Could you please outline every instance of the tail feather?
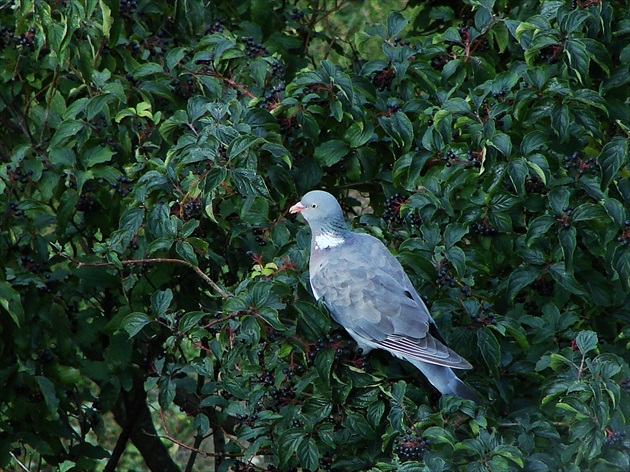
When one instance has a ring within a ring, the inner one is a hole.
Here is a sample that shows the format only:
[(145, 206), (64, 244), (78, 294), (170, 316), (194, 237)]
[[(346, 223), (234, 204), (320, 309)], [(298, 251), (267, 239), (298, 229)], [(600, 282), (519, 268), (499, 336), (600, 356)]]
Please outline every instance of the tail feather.
[(478, 404), (482, 403), (478, 396), (460, 379), (456, 375), (451, 368), (422, 362), (414, 360), (409, 360), (412, 364), (422, 372), (432, 385), (436, 388), (443, 394), (450, 394), (458, 396), (465, 399), (471, 400)]

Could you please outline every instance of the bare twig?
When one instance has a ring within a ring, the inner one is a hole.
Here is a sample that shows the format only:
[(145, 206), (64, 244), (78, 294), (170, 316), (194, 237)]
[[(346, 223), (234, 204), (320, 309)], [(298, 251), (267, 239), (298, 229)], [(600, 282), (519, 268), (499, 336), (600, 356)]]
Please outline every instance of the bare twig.
[[(202, 271), (201, 269), (186, 261), (178, 259), (166, 258), (149, 258), (147, 259), (141, 259), (123, 260), (119, 262), (123, 265), (150, 264), (157, 263), (171, 263), (185, 266), (193, 270), (224, 299), (230, 298), (232, 296), (223, 289)], [(92, 263), (82, 262), (72, 258), (65, 256), (67, 258), (76, 264), (77, 264), (78, 268), (83, 267), (92, 267), (107, 266), (112, 267), (116, 264), (109, 262), (104, 262)]]
[(10, 454), (15, 461), (17, 462), (21, 469), (27, 472), (30, 472), (28, 468), (19, 460), (13, 452), (10, 452)]

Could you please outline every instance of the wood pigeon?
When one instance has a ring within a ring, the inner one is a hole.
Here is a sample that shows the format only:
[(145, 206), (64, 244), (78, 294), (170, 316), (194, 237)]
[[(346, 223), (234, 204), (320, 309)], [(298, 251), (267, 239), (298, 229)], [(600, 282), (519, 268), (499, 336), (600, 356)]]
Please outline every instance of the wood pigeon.
[(382, 242), (371, 235), (353, 232), (347, 228), (340, 205), (332, 195), (323, 191), (316, 190), (307, 193), (299, 202), (290, 208), (290, 213), (300, 213), (306, 220), (312, 231), (309, 270), (310, 282), (313, 294), (317, 300), (322, 299), (334, 320), (343, 326), (365, 352), (374, 348), (388, 351), (395, 356), (411, 363), (423, 373), (431, 383), (443, 394), (451, 394), (479, 402), (477, 395), (462, 381), (456, 376), (452, 369), (470, 369), (472, 365), (447, 346), (427, 308), (414, 288), (399, 261), (393, 256)]

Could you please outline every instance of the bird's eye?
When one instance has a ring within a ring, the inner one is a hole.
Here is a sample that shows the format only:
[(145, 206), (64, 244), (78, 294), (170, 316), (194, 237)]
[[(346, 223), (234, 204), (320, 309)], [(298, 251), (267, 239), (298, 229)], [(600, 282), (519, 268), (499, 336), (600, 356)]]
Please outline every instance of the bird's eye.
[(313, 208), (317, 208), (319, 206), (315, 203), (314, 203), (310, 206)]

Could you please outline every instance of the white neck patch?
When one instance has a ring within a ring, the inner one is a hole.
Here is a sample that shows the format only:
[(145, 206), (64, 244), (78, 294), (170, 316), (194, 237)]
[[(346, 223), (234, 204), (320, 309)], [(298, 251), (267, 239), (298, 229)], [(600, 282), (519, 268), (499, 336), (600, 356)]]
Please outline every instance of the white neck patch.
[(334, 236), (330, 234), (323, 233), (315, 236), (315, 249), (325, 249), (335, 247), (343, 243), (345, 239), (341, 237)]

